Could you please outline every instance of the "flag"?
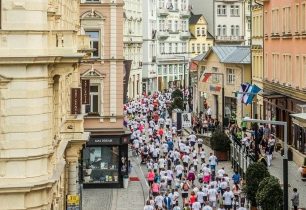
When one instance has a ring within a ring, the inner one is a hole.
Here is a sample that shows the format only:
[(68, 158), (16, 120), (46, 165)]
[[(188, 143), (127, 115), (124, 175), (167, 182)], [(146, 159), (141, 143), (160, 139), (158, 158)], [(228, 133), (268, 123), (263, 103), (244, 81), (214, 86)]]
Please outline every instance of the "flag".
[(210, 85), (209, 90), (212, 91), (220, 92), (221, 88), (221, 86), (216, 85), (218, 86)]
[(237, 100), (242, 101), (244, 94), (245, 93), (247, 88), (249, 85), (248, 83), (242, 83), (239, 90), (237, 94)]
[(198, 64), (199, 62), (192, 60), (190, 63), (189, 67), (190, 71), (197, 71), (198, 69)]
[(210, 77), (212, 74), (210, 73), (204, 73), (204, 77), (202, 81), (203, 82), (207, 82)]
[(246, 104), (251, 104), (255, 95), (259, 92), (261, 91), (261, 87), (260, 89), (259, 87), (255, 85), (251, 85), (248, 89), (243, 99), (243, 102)]

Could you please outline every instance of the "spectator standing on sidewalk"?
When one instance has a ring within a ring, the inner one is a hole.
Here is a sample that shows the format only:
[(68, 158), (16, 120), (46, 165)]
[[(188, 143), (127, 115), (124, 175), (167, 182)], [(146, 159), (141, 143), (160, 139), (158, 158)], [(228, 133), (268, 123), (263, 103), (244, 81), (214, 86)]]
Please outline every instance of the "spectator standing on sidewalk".
[(297, 188), (294, 188), (293, 191), (292, 197), (291, 198), (292, 204), (294, 208), (294, 210), (298, 210), (299, 202), (299, 193), (297, 192)]

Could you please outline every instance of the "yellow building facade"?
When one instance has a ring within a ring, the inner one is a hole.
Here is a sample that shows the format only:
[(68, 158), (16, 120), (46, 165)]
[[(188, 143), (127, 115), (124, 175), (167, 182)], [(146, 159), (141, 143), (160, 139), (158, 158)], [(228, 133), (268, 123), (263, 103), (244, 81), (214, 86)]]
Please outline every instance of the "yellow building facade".
[[(200, 106), (205, 100), (212, 111), (212, 118), (222, 121), (222, 99), (225, 105), (224, 114), (225, 119), (223, 124), (227, 125), (232, 116), (236, 116), (235, 117), (239, 126), (243, 117), (251, 114), (251, 105), (245, 105), (235, 97), (235, 92), (239, 91), (241, 83), (251, 82), (250, 48), (247, 46), (213, 46), (207, 53), (199, 64), (199, 68), (201, 69), (201, 75), (199, 75), (198, 87), (199, 93), (198, 95), (203, 97), (198, 100)], [(205, 77), (207, 73), (212, 73), (210, 77), (206, 80)], [(222, 87), (224, 87), (224, 99), (222, 97)]]
[(202, 15), (196, 15), (192, 14), (189, 20), (189, 30), (191, 34), (191, 37), (189, 43), (189, 54), (191, 58), (193, 58), (198, 55), (206, 53), (214, 44), (214, 39), (212, 35), (208, 32), (208, 24), (204, 16)]
[[(256, 85), (260, 88), (263, 89), (263, 80), (264, 76), (263, 65), (263, 9), (262, 5), (257, 4), (253, 4), (252, 9), (252, 47), (251, 51), (252, 55), (252, 83)], [(263, 119), (263, 105), (264, 105), (262, 93), (258, 93), (253, 102), (252, 117), (254, 118)]]
[(7, 0), (2, 2), (1, 9), (0, 56), (0, 209), (11, 210), (21, 209), (38, 210), (61, 210), (66, 209), (66, 196), (71, 195), (77, 195), (79, 190), (78, 183), (78, 163), (82, 146), (89, 137), (88, 133), (84, 132), (80, 101), (80, 78), (78, 65), (84, 56), (84, 52), (90, 48), (88, 37), (80, 35), (79, 14), (79, 2), (74, 0), (57, 1), (51, 0), (47, 1), (37, 0), (19, 1)]

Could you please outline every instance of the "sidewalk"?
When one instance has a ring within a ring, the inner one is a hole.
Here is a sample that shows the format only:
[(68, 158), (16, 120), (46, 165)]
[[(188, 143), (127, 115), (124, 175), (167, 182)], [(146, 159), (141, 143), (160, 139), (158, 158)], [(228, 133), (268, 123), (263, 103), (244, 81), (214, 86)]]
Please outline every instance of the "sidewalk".
[[(302, 181), (301, 177), (298, 171), (299, 166), (298, 168), (294, 161), (289, 161), (288, 164), (288, 176), (289, 190), (288, 188), (289, 196), (289, 207), (292, 208), (290, 199), (292, 192), (293, 188), (297, 188), (300, 196), (299, 195), (300, 201), (300, 208), (306, 208), (306, 181)], [(271, 167), (268, 168), (271, 175), (275, 176), (279, 179), (281, 184), (283, 184), (283, 159), (279, 152), (276, 152), (272, 155), (274, 156), (272, 162)]]
[(137, 163), (136, 163), (134, 158), (130, 157), (131, 162), (133, 166), (130, 176), (136, 181), (129, 181), (128, 189), (83, 189), (82, 210), (138, 210), (142, 210), (144, 206), (144, 203), (147, 198), (148, 190), (147, 190), (145, 181)]
[[(299, 167), (296, 165), (294, 161), (289, 161), (288, 164), (288, 177), (289, 191), (288, 189), (289, 195), (289, 210), (292, 206), (291, 205), (291, 200), (290, 200), (293, 188), (297, 188), (300, 196), (300, 208), (306, 208), (306, 181), (302, 181), (301, 177), (298, 170)], [(275, 152), (271, 167), (268, 168), (270, 174), (278, 178), (279, 179), (281, 184), (283, 184), (283, 159), (280, 153), (279, 152)], [(186, 127), (185, 132), (189, 134), (192, 132), (192, 129)]]

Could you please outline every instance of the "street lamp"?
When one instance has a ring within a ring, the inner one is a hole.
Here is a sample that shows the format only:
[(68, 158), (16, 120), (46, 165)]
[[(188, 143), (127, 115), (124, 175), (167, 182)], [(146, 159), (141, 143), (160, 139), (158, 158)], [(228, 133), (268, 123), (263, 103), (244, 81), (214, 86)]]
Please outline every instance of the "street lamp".
[(225, 98), (224, 94), (225, 96), (224, 89), (224, 75), (223, 73), (213, 72), (205, 72), (204, 75), (207, 74), (221, 75), (222, 77), (222, 90), (221, 94), (222, 100), (222, 125), (221, 123), (222, 127), (221, 126), (222, 130), (224, 126), (224, 122), (225, 108)]
[(247, 122), (252, 122), (266, 124), (279, 125), (284, 126), (284, 147), (283, 166), (283, 186), (284, 190), (283, 193), (283, 197), (284, 203), (283, 210), (288, 210), (288, 155), (287, 128), (287, 122), (279, 121), (260, 120), (256, 119), (247, 118), (243, 118), (242, 121)]
[(186, 57), (184, 56), (177, 56), (175, 57), (182, 58), (183, 58), (183, 97), (184, 109), (186, 109), (185, 100), (186, 85), (185, 77), (186, 71), (186, 65), (185, 67), (186, 63)]

